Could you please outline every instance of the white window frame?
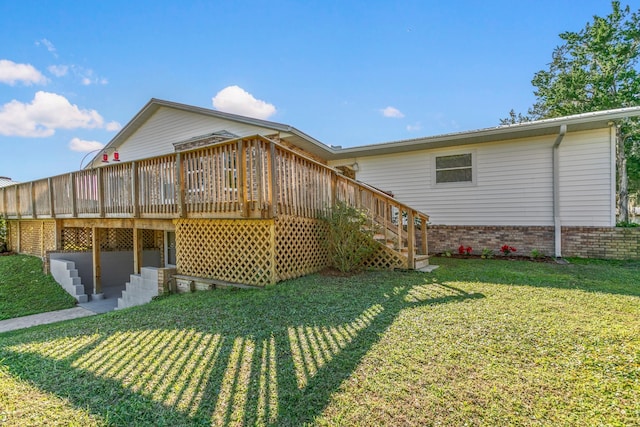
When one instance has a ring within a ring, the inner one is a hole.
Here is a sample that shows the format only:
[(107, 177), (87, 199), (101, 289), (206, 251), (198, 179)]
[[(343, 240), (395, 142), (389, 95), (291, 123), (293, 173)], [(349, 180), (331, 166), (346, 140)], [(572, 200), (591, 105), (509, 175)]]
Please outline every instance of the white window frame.
[[(432, 186), (439, 187), (458, 187), (473, 186), (477, 185), (477, 156), (475, 150), (457, 150), (459, 151), (444, 152), (432, 155), (431, 163), (432, 169), (431, 180)], [(445, 182), (437, 182), (437, 174), (436, 159), (442, 157), (446, 157), (459, 155), (464, 154), (471, 154), (471, 173), (472, 177), (471, 181)]]

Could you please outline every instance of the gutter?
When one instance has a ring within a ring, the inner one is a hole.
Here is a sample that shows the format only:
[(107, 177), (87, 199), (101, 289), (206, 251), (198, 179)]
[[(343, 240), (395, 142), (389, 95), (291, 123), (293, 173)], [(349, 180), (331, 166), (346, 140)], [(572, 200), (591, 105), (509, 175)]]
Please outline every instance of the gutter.
[(561, 232), (560, 206), (559, 191), (560, 188), (559, 183), (559, 147), (566, 133), (567, 129), (566, 123), (561, 126), (552, 148), (553, 174), (553, 208), (554, 230), (555, 244), (554, 242), (555, 252), (555, 258), (562, 258), (561, 247), (562, 247)]

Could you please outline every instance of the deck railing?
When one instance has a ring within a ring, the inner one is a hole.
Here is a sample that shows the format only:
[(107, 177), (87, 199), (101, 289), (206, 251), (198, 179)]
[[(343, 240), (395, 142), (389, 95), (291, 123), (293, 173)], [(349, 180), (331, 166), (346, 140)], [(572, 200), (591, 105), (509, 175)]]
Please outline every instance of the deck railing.
[(338, 200), (365, 210), (378, 234), (385, 235), (385, 240), (394, 242), (395, 250), (408, 252), (410, 261), (414, 253), (426, 254), (426, 228), (428, 216), (367, 185), (345, 177), (329, 167), (262, 136), (254, 136), (227, 141), (210, 146), (132, 162), (112, 164), (93, 169), (87, 169), (45, 179), (0, 188), (0, 215), (10, 219), (66, 218), (271, 218), (282, 215), (298, 216), (315, 218), (325, 216)]

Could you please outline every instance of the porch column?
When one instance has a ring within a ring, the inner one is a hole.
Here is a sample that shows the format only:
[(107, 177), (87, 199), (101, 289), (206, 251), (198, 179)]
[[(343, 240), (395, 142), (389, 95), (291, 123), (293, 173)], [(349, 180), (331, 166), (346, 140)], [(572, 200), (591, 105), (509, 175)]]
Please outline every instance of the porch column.
[(92, 250), (93, 272), (94, 292), (92, 296), (92, 300), (100, 300), (104, 298), (104, 294), (102, 293), (101, 276), (101, 267), (100, 256), (101, 252), (100, 245), (100, 237), (103, 229), (96, 227), (92, 227)]

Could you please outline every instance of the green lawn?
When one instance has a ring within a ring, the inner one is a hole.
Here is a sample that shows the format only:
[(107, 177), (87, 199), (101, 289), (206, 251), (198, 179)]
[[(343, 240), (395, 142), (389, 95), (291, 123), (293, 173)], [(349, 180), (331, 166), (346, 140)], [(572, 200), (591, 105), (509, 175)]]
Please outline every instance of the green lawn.
[(435, 273), (399, 272), (367, 273), (346, 279), (316, 275), (285, 282), (265, 290), (229, 290), (171, 296), (137, 308), (0, 335), (0, 425), (129, 425), (143, 426), (234, 425), (571, 425), (640, 425), (640, 262), (575, 261), (570, 266), (498, 260), (466, 260), (435, 258), (433, 263), (442, 265)]
[(51, 276), (42, 273), (42, 263), (39, 258), (21, 255), (12, 255), (10, 256), (0, 256), (0, 320), (51, 311), (74, 307), (76, 303), (75, 299), (62, 289)]

